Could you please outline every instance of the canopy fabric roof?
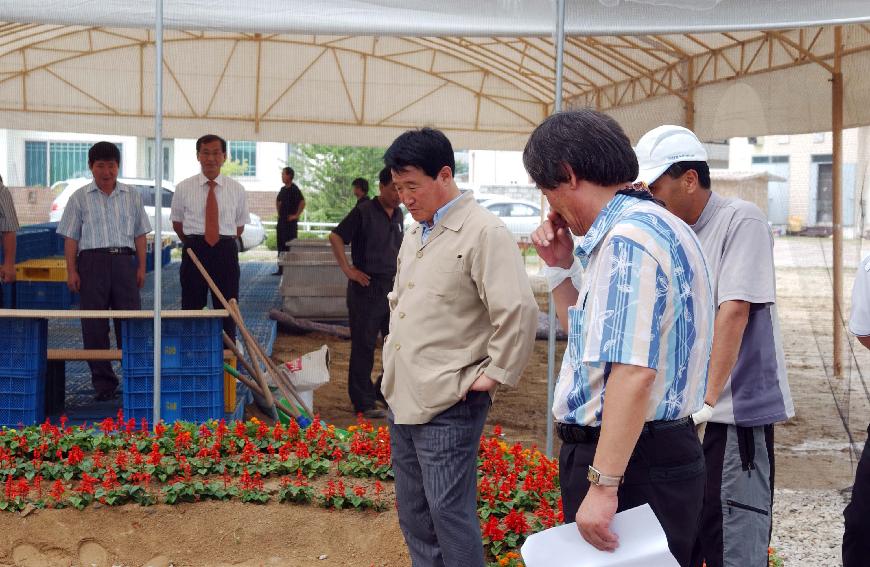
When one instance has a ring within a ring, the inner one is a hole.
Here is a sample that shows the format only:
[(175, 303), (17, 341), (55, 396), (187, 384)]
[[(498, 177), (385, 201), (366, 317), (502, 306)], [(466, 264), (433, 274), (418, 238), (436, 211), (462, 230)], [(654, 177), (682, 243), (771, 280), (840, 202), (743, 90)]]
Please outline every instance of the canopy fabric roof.
[[(444, 129), (458, 148), (522, 149), (530, 131), (553, 110), (555, 84), (554, 11), (549, 0), (430, 1), (412, 0), (291, 2), (264, 0), (242, 3), (219, 0), (173, 0), (165, 3), (164, 136), (194, 138), (209, 130), (234, 139), (385, 146), (404, 129), (430, 124)], [(567, 106), (593, 106), (616, 116), (633, 138), (661, 123), (691, 123), (703, 138), (830, 130), (830, 79), (834, 64), (834, 23), (843, 24), (844, 126), (870, 125), (870, 24), (870, 10), (864, 0), (843, 0), (820, 5), (812, 0), (638, 0), (567, 1), (563, 94)], [(78, 131), (149, 136), (154, 132), (154, 62), (153, 3), (139, 0), (28, 0), (0, 0), (0, 119), (5, 128)]]

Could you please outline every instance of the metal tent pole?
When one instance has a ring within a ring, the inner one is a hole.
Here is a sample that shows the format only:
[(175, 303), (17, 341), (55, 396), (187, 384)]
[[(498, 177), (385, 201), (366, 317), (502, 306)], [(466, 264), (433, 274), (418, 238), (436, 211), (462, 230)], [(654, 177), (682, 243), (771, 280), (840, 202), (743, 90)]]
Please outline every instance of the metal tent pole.
[[(548, 356), (547, 385), (546, 430), (546, 456), (552, 459), (554, 442), (553, 433), (552, 407), (554, 400), (555, 376), (555, 353), (556, 311), (552, 292), (550, 293), (548, 304)], [(561, 112), (563, 100), (563, 62), (565, 33), (564, 29), (565, 19), (565, 0), (557, 0), (556, 5), (557, 16), (556, 27), (556, 77), (554, 103), (554, 113)]]
[(155, 218), (153, 255), (154, 253), (154, 288), (153, 292), (154, 302), (154, 368), (153, 391), (153, 421), (155, 425), (160, 421), (161, 413), (161, 368), (162, 338), (161, 334), (162, 286), (162, 190), (163, 168), (162, 135), (163, 101), (162, 85), (163, 73), (162, 65), (163, 59), (163, 0), (155, 0), (155, 44), (156, 48), (155, 67), (155, 167), (154, 177), (155, 183)]

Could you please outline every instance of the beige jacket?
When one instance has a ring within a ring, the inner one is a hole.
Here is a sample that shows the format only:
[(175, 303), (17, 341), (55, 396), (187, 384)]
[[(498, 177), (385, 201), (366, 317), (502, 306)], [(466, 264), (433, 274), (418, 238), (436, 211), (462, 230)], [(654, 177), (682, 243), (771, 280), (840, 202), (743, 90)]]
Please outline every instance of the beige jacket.
[(414, 224), (404, 238), (398, 257), (398, 268), (393, 290), (388, 296), (391, 310), (390, 332), (384, 343), (382, 391), (398, 424), (423, 424), (461, 400), (481, 372), (503, 384), (515, 386), (531, 355), (535, 338), (538, 309), (514, 238), (499, 219), (479, 206), (469, 193), (451, 207), (430, 234), (426, 244), (421, 244), (422, 227)]

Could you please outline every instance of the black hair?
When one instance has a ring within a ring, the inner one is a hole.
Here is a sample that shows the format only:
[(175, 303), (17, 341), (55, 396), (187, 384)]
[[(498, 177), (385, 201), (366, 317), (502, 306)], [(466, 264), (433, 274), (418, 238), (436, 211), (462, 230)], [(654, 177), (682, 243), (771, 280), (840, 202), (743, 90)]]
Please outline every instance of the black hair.
[(685, 161), (672, 164), (663, 174), (675, 179), (680, 177), (686, 172), (690, 170), (696, 171), (699, 184), (705, 189), (711, 189), (711, 182), (709, 166), (707, 162), (703, 161)]
[(226, 140), (216, 135), (212, 134), (208, 134), (199, 138), (196, 142), (196, 151), (199, 152), (202, 145), (208, 144), (216, 141), (220, 141), (222, 150), (225, 155), (227, 151), (227, 144)]
[(616, 121), (603, 113), (590, 109), (556, 113), (545, 120), (532, 132), (523, 152), (523, 162), (528, 173), (540, 189), (552, 189), (569, 180), (568, 165), (578, 180), (583, 180), (602, 186), (610, 186), (634, 182), (639, 172), (637, 157), (627, 136)]
[(384, 167), (379, 173), (379, 181), (380, 185), (387, 186), (392, 182), (392, 173), (390, 167)]
[(369, 189), (369, 183), (366, 179), (362, 178), (355, 178), (351, 183), (352, 187), (356, 187), (360, 189), (364, 195), (368, 195)]
[(288, 174), (291, 178), (295, 178), (295, 172), (293, 168), (288, 166), (282, 169), (282, 172)]
[(90, 168), (97, 161), (113, 161), (120, 165), (121, 159), (121, 154), (119, 148), (113, 143), (105, 141), (101, 141), (94, 144), (88, 151), (88, 164)]
[(435, 179), (444, 166), (449, 166), (452, 175), (455, 171), (455, 161), (453, 147), (442, 131), (426, 127), (418, 130), (408, 130), (395, 139), (384, 155), (384, 164), (393, 171), (401, 172), (410, 167), (415, 167), (420, 169), (428, 176)]

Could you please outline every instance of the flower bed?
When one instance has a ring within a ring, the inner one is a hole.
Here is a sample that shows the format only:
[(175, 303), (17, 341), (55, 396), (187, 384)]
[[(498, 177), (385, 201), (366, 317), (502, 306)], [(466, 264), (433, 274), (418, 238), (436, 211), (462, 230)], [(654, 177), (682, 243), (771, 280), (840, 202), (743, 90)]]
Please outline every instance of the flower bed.
[[(321, 506), (326, 508), (382, 511), (394, 505), (392, 493), (383, 483), (393, 480), (388, 429), (375, 427), (363, 419), (344, 432), (315, 419), (305, 430), (295, 424), (269, 426), (255, 419), (247, 422), (211, 422), (201, 425), (178, 422), (167, 428), (162, 422), (151, 429), (146, 421), (126, 420), (120, 411), (116, 418), (108, 418), (92, 427), (67, 425), (66, 420), (16, 430), (0, 429), (0, 480), (3, 484), (0, 510), (19, 511), (31, 508), (83, 508), (97, 501), (108, 506), (135, 504), (143, 506), (212, 500), (233, 500), (260, 505), (270, 502)], [(491, 436), (482, 437), (478, 462), (478, 508), (484, 545), (491, 566), (522, 566), (518, 550), (528, 535), (563, 522), (558, 479), (558, 463), (535, 450), (505, 443), (498, 425)]]

